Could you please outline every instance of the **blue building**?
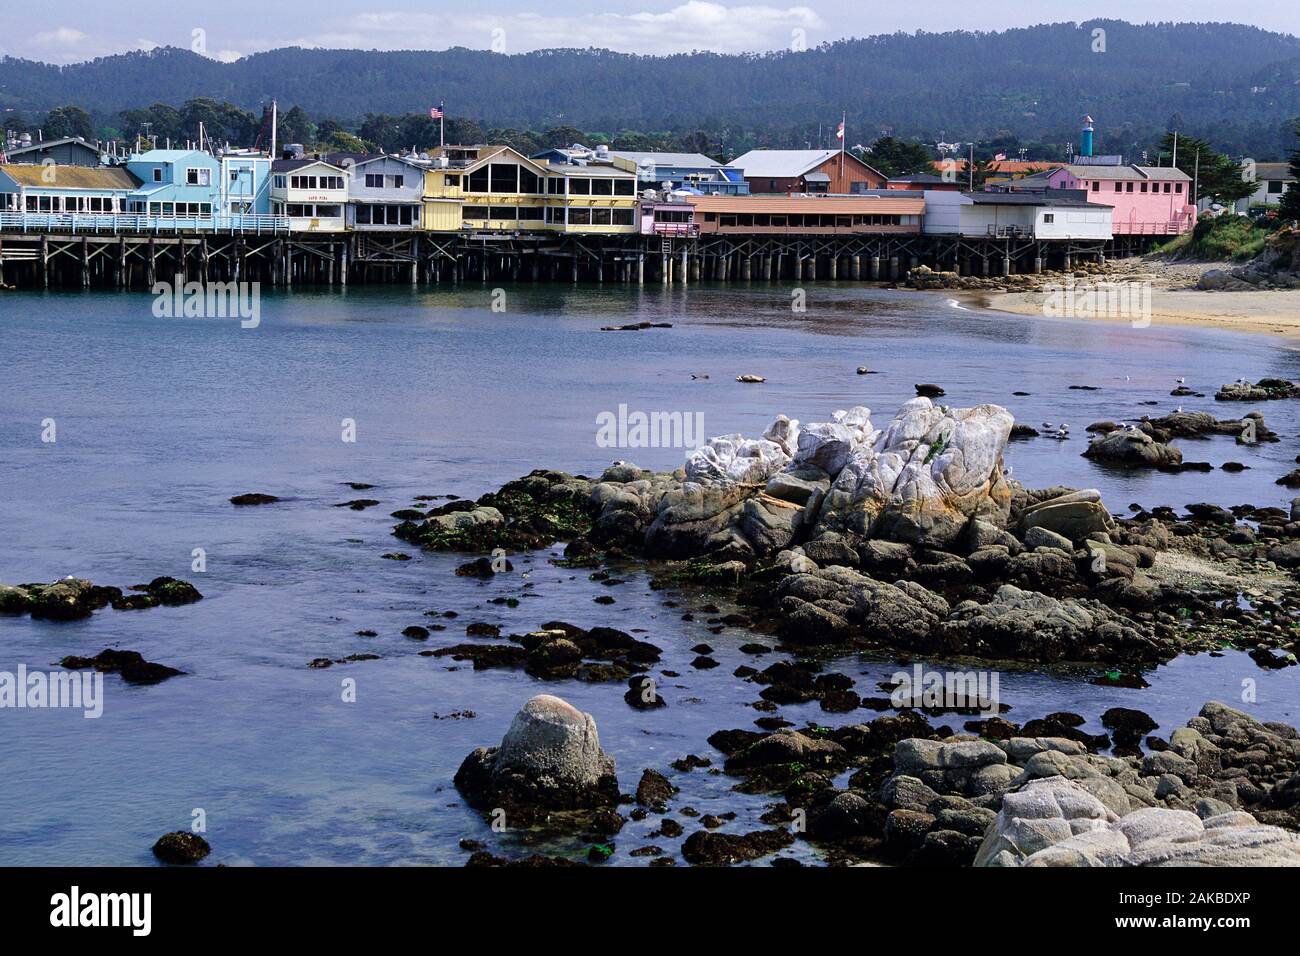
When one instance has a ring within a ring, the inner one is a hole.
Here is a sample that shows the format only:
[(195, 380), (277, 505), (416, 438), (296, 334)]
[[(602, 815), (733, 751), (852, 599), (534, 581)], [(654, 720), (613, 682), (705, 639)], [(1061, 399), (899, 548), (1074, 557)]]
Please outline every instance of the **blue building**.
[(125, 168), (143, 184), (133, 193), (128, 202), (128, 212), (154, 217), (211, 218), (222, 209), (222, 164), (208, 153), (195, 150), (171, 150), (156, 149), (129, 157)]
[(220, 156), (221, 167), (219, 208), (221, 213), (232, 216), (251, 215), (263, 216), (271, 214), (271, 157), (263, 153), (247, 151), (229, 151)]
[(642, 188), (662, 189), (665, 183), (672, 189), (693, 189), (707, 195), (748, 195), (751, 189), (742, 169), (717, 162), (700, 153), (690, 153), (614, 150), (609, 155), (631, 162), (637, 168), (639, 182)]

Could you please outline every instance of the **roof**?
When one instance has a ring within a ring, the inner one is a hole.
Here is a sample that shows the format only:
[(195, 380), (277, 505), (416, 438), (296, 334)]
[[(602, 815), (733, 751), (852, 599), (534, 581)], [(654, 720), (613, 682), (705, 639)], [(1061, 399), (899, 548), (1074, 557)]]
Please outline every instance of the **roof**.
[(1125, 166), (1098, 166), (1069, 164), (1064, 167), (1072, 176), (1080, 179), (1148, 181), (1153, 180), (1190, 181), (1192, 177), (1176, 167), (1155, 167), (1132, 164)]
[[(988, 170), (995, 173), (1010, 174), (1023, 174), (1058, 168), (1064, 166), (1063, 162), (1048, 161), (993, 160), (988, 163)], [(953, 169), (964, 172), (968, 161), (964, 158), (955, 158), (933, 161), (930, 165), (940, 172)]]
[(714, 168), (725, 165), (699, 153), (640, 151), (610, 150), (610, 155), (629, 160), (640, 166), (645, 161), (657, 166)]
[(323, 159), (304, 158), (289, 160), (277, 160), (272, 163), (272, 171), (278, 173), (290, 172), (296, 170), (315, 165), (323, 165), (343, 172), (342, 168)]
[[(732, 160), (729, 165), (742, 168), (746, 177), (769, 178), (791, 178), (800, 176), (831, 158), (841, 156), (841, 150), (773, 150), (757, 149), (748, 152)], [(868, 165), (852, 154), (845, 152), (845, 156), (864, 166)]]
[(894, 183), (950, 183), (950, 180), (945, 180), (942, 176), (923, 173), (913, 173), (890, 178), (887, 182)]
[(1290, 172), (1289, 164), (1284, 162), (1262, 162), (1255, 165), (1256, 179), (1261, 180), (1271, 180), (1296, 181)]
[[(1108, 205), (1090, 202), (1068, 194), (1076, 194), (1081, 191), (1071, 190), (1037, 192), (985, 192), (965, 193), (961, 194), (977, 205), (1026, 205), (1083, 208), (1114, 208)], [(1067, 193), (1062, 195), (1054, 193)]]
[(162, 163), (175, 163), (196, 155), (200, 156), (208, 160), (215, 161), (208, 153), (198, 150), (188, 149), (184, 150), (172, 149), (152, 149), (141, 153), (131, 155), (129, 162)]
[(910, 196), (888, 195), (843, 196), (829, 197), (798, 195), (765, 195), (727, 196), (718, 195), (688, 196), (688, 200), (701, 212), (847, 215), (857, 214), (920, 215), (925, 211), (924, 198)]
[(576, 165), (565, 163), (546, 162), (544, 167), (546, 172), (569, 177), (592, 177), (601, 178), (612, 177), (635, 178), (636, 172), (603, 163), (592, 165)]
[(97, 154), (101, 152), (98, 146), (87, 141), (80, 137), (65, 137), (51, 140), (32, 143), (30, 146), (18, 147), (6, 151), (10, 157), (30, 152), (36, 152), (64, 145), (77, 145), (82, 146)]
[(140, 181), (123, 167), (91, 167), (71, 165), (37, 164), (8, 164), (0, 166), (0, 170), (20, 185), (41, 188), (108, 190), (133, 190), (141, 185)]

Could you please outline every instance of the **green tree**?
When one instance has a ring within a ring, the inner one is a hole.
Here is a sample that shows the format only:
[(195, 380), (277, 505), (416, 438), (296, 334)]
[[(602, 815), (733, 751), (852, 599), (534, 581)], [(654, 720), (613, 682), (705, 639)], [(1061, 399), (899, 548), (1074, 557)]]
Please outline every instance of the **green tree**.
[[(1285, 191), (1280, 202), (1279, 214), (1282, 218), (1300, 222), (1300, 144), (1290, 153), (1289, 172), (1293, 181)], [(1300, 139), (1300, 117), (1294, 121), (1294, 133)]]
[(927, 147), (917, 141), (906, 141), (890, 136), (882, 136), (874, 141), (866, 151), (863, 160), (885, 175), (891, 177), (909, 173), (930, 172), (931, 154)]
[(93, 140), (93, 129), (90, 116), (87, 111), (78, 106), (71, 105), (57, 108), (50, 111), (43, 126), (45, 139), (57, 139), (67, 137), (78, 137), (88, 140)]
[[(1246, 177), (1240, 164), (1227, 155), (1214, 150), (1205, 139), (1179, 134), (1177, 142), (1176, 166), (1195, 180), (1195, 199), (1206, 198), (1226, 206), (1251, 195), (1255, 189), (1255, 183)], [(1174, 135), (1172, 131), (1167, 133), (1161, 143), (1161, 155), (1165, 162), (1173, 162)]]

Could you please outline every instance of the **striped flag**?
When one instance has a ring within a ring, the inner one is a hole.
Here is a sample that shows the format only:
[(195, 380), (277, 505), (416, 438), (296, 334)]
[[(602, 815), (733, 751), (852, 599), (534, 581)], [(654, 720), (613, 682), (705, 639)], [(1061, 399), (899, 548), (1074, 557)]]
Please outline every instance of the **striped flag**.
[(837, 139), (843, 140), (845, 135), (845, 123), (842, 121), (838, 126), (836, 134)]
[(444, 118), (444, 113), (442, 107), (441, 106), (431, 108), (429, 112), (431, 119), (440, 120)]

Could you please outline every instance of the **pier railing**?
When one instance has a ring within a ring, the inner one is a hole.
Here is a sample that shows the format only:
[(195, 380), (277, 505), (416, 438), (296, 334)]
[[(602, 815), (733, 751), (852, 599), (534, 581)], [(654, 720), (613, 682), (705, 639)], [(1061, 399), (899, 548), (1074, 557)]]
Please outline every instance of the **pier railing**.
[(148, 215), (0, 212), (0, 229), (49, 234), (106, 234), (199, 233), (283, 234), (290, 232), (290, 218), (282, 216), (247, 214), (222, 214), (211, 216), (152, 216)]

